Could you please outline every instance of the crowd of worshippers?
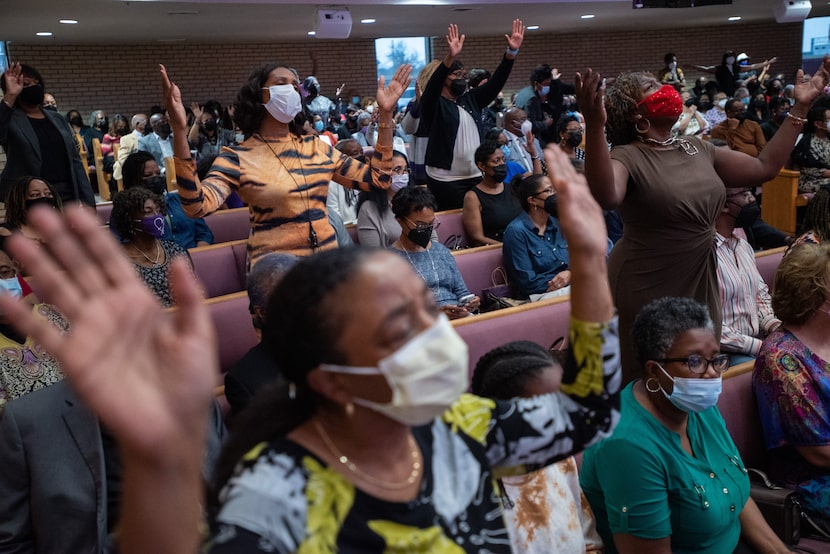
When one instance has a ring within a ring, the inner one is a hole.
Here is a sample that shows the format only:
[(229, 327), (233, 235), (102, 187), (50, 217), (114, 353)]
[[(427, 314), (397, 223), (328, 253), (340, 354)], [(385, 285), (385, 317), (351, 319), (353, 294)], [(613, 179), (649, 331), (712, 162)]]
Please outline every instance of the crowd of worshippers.
[[(234, 429), (227, 438), (220, 409), (190, 412), (211, 422), (198, 454), (209, 500), (210, 538), (192, 538), (210, 552), (379, 551), (393, 547), (422, 552), (637, 552), (657, 541), (664, 552), (787, 552), (750, 497), (745, 468), (715, 406), (727, 368), (754, 359), (754, 385), (774, 479), (799, 490), (805, 510), (830, 531), (830, 129), (829, 60), (811, 76), (771, 74), (775, 58), (752, 64), (745, 53), (725, 52), (720, 65), (693, 65), (699, 77), (690, 83), (674, 54), (665, 54), (663, 69), (606, 76), (587, 70), (569, 78), (547, 63), (534, 67), (520, 91), (505, 89), (525, 37), (517, 19), (493, 68), (468, 68), (460, 61), (465, 39), (454, 24), (447, 29), (447, 54), (415, 73), (405, 65), (375, 91), (357, 91), (274, 62), (253, 70), (230, 105), (193, 99), (164, 67), (160, 71), (163, 105), (135, 115), (60, 111), (43, 75), (29, 65), (13, 63), (1, 78), (0, 141), (7, 155), (0, 182), (6, 213), (0, 229), (0, 286), (29, 310), (15, 320), (0, 316), (0, 509), (0, 550), (21, 544), (25, 551), (111, 551), (119, 542), (119, 528), (142, 524), (122, 503), (136, 500), (122, 483), (139, 448), (116, 413), (120, 408), (63, 382), (64, 373), (82, 375), (67, 346), (99, 349), (74, 296), (134, 285), (138, 305), (172, 307), (187, 295), (189, 251), (215, 242), (204, 218), (220, 209), (247, 208), (250, 219), (246, 265), (251, 318), (261, 340), (223, 376)], [(563, 359), (552, 357), (545, 344), (494, 342), (467, 382), (466, 348), (446, 320), (481, 317), (482, 291), (468, 289), (451, 250), (436, 234), (444, 213), (459, 210), (469, 248), (500, 245), (511, 302), (538, 302), (562, 296), (571, 299), (571, 349)], [(796, 237), (769, 226), (760, 217), (761, 186), (785, 167), (799, 170), (798, 191), (811, 196)], [(80, 234), (92, 221), (72, 205), (96, 205), (93, 142), (98, 139), (114, 193), (107, 233)], [(755, 264), (755, 251), (787, 246), (772, 293)], [(117, 308), (107, 314), (113, 326), (162, 321), (148, 306), (132, 319)], [(389, 440), (374, 464), (370, 429), (389, 434)], [(60, 330), (52, 353), (34, 338), (48, 334), (39, 324)], [(147, 535), (175, 544), (189, 532), (170, 537), (163, 523)], [(105, 269), (104, 253), (116, 253), (127, 274)], [(154, 348), (184, 349), (144, 329)], [(62, 227), (53, 215), (65, 209), (74, 226)], [(382, 301), (407, 297), (408, 312)], [(796, 394), (800, 401), (784, 407), (775, 398)], [(575, 454), (589, 446), (578, 476)], [(375, 336), (361, 337), (380, 314)], [(188, 492), (173, 486), (161, 496)], [(49, 524), (68, 517), (77, 525)]]

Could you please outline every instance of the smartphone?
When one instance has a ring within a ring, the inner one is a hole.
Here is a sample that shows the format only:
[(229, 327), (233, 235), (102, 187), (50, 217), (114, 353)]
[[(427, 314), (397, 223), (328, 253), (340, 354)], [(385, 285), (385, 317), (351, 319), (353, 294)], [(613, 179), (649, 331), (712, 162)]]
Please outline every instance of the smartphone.
[(459, 299), (458, 304), (458, 306), (464, 306), (470, 302), (475, 298), (474, 294), (470, 293), (470, 294), (465, 295)]

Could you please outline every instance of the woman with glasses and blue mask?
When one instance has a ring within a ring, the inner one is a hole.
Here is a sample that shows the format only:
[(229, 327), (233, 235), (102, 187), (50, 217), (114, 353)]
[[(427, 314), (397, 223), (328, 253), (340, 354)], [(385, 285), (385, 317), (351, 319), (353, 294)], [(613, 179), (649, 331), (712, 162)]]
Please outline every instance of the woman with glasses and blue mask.
[[(357, 201), (357, 209), (358, 243), (362, 246), (387, 248), (401, 236), (401, 226), (392, 211), (392, 200), (396, 193), (411, 185), (411, 174), (406, 156), (398, 151), (393, 151), (393, 166), (391, 172), (391, 186), (387, 189), (374, 189), (367, 191), (361, 191)], [(437, 236), (433, 231), (431, 242), (437, 242)]]
[(466, 234), (473, 246), (492, 244), (500, 244), (503, 240), (505, 227), (521, 212), (521, 206), (506, 184), (508, 169), (503, 148), (498, 142), (486, 141), (476, 149), (474, 160), (482, 175), (482, 180), (465, 194), (463, 208), (463, 223)]
[(479, 309), (480, 298), (469, 291), (449, 249), (442, 244), (432, 241), (432, 235), (441, 223), (434, 214), (437, 209), (435, 197), (426, 187), (407, 187), (398, 192), (392, 199), (392, 211), (401, 228), (399, 238), (391, 246), (392, 250), (406, 259), (434, 295), (438, 305), (451, 320), (470, 316)]
[(635, 319), (632, 334), (642, 376), (622, 391), (621, 420), (611, 437), (586, 450), (582, 464), (581, 485), (597, 519), (597, 528), (609, 553), (633, 554), (652, 553), (707, 553), (760, 552), (783, 553), (789, 551), (766, 523), (756, 504), (749, 496), (750, 485), (746, 470), (716, 405), (722, 389), (722, 374), (730, 365), (729, 355), (722, 354), (707, 307), (689, 298), (667, 297), (652, 302), (643, 308)]
[(401, 65), (387, 84), (381, 77), (377, 91), (378, 136), (371, 165), (339, 153), (315, 135), (303, 135), (302, 122), (296, 118), (304, 111), (297, 71), (278, 63), (269, 63), (254, 71), (237, 94), (234, 119), (246, 138), (240, 145), (223, 147), (204, 180), (197, 177), (187, 138), (187, 122), (181, 91), (169, 79), (165, 67), (161, 67), (163, 88), (173, 134), (177, 184), (185, 211), (192, 217), (203, 217), (217, 210), (234, 190), (249, 207), (252, 228), (248, 241), (248, 264), (251, 268), (263, 254), (278, 251), (302, 256), (337, 247), (335, 232), (328, 221), (326, 203), (328, 188), (331, 180), (351, 189), (389, 188), (391, 181), (393, 133), (395, 127), (392, 111), (410, 82), (411, 65)]

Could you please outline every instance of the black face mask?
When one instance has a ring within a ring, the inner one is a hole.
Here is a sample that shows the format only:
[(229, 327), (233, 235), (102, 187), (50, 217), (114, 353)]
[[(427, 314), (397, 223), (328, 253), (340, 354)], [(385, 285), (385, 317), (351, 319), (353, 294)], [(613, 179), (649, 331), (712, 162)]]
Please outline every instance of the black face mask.
[(206, 131), (210, 132), (214, 132), (216, 130), (217, 126), (215, 121), (208, 121), (202, 124), (202, 128)]
[(544, 208), (546, 212), (554, 218), (558, 218), (558, 194), (553, 194), (547, 197), (544, 203)]
[(43, 103), (44, 95), (44, 88), (42, 84), (38, 84), (24, 87), (18, 96), (19, 101), (28, 105), (39, 106)]
[(169, 136), (171, 132), (171, 128), (169, 124), (165, 123), (165, 124), (158, 125), (158, 134), (164, 138), (168, 137)]
[(766, 108), (767, 104), (765, 100), (754, 100), (751, 104), (752, 108), (759, 110)]
[(148, 189), (152, 192), (159, 195), (163, 194), (167, 190), (166, 179), (164, 176), (159, 175), (148, 178), (143, 180), (143, 186)]
[(757, 202), (752, 202), (741, 207), (740, 211), (735, 221), (735, 226), (743, 228), (750, 227), (760, 218), (761, 212), (760, 207)]
[(567, 143), (572, 147), (576, 148), (582, 143), (583, 133), (579, 132), (569, 132), (567, 135)]
[(740, 122), (744, 122), (747, 118), (747, 113), (745, 112), (743, 112), (739, 114), (733, 116), (733, 118), (738, 120)]
[(52, 111), (57, 112), (57, 107), (51, 105), (49, 106), (43, 106), (43, 109)]
[(104, 118), (103, 120), (99, 120), (96, 122), (96, 126), (99, 130), (103, 131), (107, 131), (109, 127), (108, 118)]
[(450, 89), (452, 93), (456, 96), (461, 96), (466, 91), (468, 83), (466, 79), (454, 79), (450, 85)]
[(704, 112), (710, 110), (713, 106), (714, 105), (710, 102), (700, 102), (699, 107), (699, 111)]
[(82, 127), (83, 125), (83, 121), (81, 117), (79, 116), (75, 116), (69, 119), (69, 123), (77, 127)]
[(684, 103), (684, 104), (687, 108), (692, 106), (695, 103), (695, 99), (693, 98), (688, 98)]
[(423, 248), (426, 248), (430, 242), (433, 229), (431, 226), (423, 229), (414, 228), (409, 231), (407, 235), (408, 239), (417, 245)]
[(45, 197), (41, 197), (33, 199), (26, 199), (25, 203), (25, 207), (27, 211), (28, 211), (37, 206), (44, 206), (53, 208), (57, 210), (57, 205), (54, 198), (43, 196)]
[(503, 182), (507, 176), (507, 168), (506, 164), (501, 164), (493, 167), (493, 177), (496, 182), (499, 183)]
[(498, 98), (493, 102), (493, 106), (500, 109), (503, 105), (503, 100), (502, 98)]
[(129, 129), (124, 127), (116, 129), (116, 133), (117, 135), (122, 137), (127, 135), (128, 133), (129, 135)]

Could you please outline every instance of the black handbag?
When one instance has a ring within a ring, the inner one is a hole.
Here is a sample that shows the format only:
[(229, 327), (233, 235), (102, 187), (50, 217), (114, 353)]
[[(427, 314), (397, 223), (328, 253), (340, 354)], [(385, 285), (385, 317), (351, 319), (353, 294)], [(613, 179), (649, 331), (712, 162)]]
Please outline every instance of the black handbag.
[(774, 484), (763, 471), (751, 468), (747, 468), (751, 481), (750, 495), (757, 505), (768, 524), (784, 543), (788, 545), (794, 545), (799, 542), (801, 535), (801, 521), (802, 509), (797, 492)]
[(491, 274), (491, 280), (494, 286), (483, 289), (481, 311), (484, 312), (492, 311), (524, 304), (528, 302), (527, 300), (520, 300), (511, 297), (512, 291), (507, 279), (506, 273), (503, 267), (496, 267)]

